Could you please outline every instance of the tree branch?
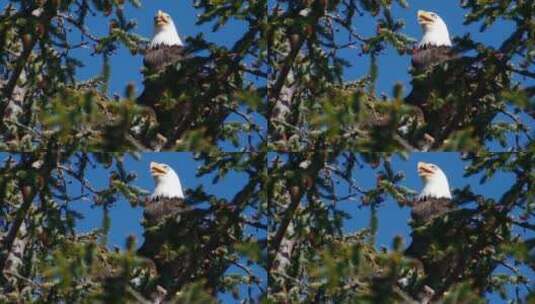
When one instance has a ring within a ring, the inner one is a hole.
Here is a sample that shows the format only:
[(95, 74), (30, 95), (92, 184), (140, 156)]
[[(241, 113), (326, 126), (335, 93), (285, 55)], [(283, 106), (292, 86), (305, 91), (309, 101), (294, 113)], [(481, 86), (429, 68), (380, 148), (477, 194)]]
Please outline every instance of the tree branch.
[[(23, 203), (17, 211), (15, 220), (12, 224), (8, 233), (2, 244), (4, 255), (0, 257), (0, 271), (3, 273), (6, 263), (8, 257), (11, 252), (15, 239), (27, 213), (34, 199), (38, 192), (37, 190), (38, 182), (34, 181), (30, 186), (26, 181), (20, 180), (20, 186), (23, 199)], [(45, 162), (37, 176), (40, 176), (45, 183), (46, 183), (50, 174), (54, 167), (54, 163), (49, 161), (52, 159), (48, 156), (55, 152), (48, 152), (45, 156)], [(28, 171), (35, 170), (32, 166), (36, 160), (32, 157), (30, 157), (25, 165)]]
[(275, 83), (269, 90), (269, 97), (274, 100), (278, 99), (279, 96), (285, 81), (290, 71), (292, 64), (297, 56), (305, 41), (304, 35), (299, 35), (299, 38), (295, 46), (292, 47), (290, 52), (284, 61), (282, 68)]
[[(3, 98), (0, 102), (0, 129), (4, 129), (5, 125), (3, 119), (8, 105), (16, 86), (18, 80), (27, 62), (30, 55), (38, 40), (39, 32), (35, 31), (32, 35), (30, 42), (26, 45), (23, 44), (23, 51), (17, 61), (16, 66), (8, 82), (2, 91)], [(47, 32), (54, 13), (49, 12), (53, 10), (45, 10), (45, 14), (38, 16), (40, 20), (38, 23), (42, 26), (40, 35), (45, 35)]]
[[(302, 186), (295, 186), (295, 191), (290, 194), (291, 202), (286, 211), (279, 227), (275, 235), (272, 240), (268, 241), (270, 249), (269, 251), (275, 255), (279, 251), (280, 245), (284, 236), (285, 235), (291, 220), (299, 204), (304, 193)], [(273, 264), (273, 259), (269, 259), (268, 264), (268, 272), (270, 272), (272, 268)]]
[[(0, 117), (4, 118), (5, 111), (8, 105), (11, 98), (17, 82), (30, 55), (37, 41), (37, 36), (33, 35), (29, 45), (25, 47), (17, 62), (16, 66), (10, 77), (9, 81), (3, 89), (2, 95), (4, 96), (2, 103), (0, 103)], [(4, 126), (3, 118), (0, 123), (0, 126)]]
[[(297, 209), (301, 200), (307, 189), (313, 188), (313, 184), (320, 171), (324, 166), (324, 153), (314, 153), (311, 160), (301, 160), (299, 164), (293, 168), (296, 170), (302, 170), (304, 176), (298, 184), (289, 183), (290, 193), (290, 204), (286, 210), (284, 217), (274, 237), (268, 241), (269, 245), (269, 251), (272, 255), (278, 253), (282, 241), (295, 212)], [(272, 258), (268, 262), (268, 270), (271, 270), (273, 264)], [(310, 162), (309, 167), (303, 167), (302, 164), (306, 162)]]

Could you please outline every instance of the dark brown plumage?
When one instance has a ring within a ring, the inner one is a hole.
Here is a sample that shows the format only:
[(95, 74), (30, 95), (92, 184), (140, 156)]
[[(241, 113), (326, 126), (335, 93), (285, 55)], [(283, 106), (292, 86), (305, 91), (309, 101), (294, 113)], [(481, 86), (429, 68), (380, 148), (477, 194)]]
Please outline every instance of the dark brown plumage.
[(425, 70), (436, 65), (443, 63), (454, 58), (456, 58), (456, 54), (450, 46), (427, 46), (420, 48), (416, 48), (413, 50), (412, 61), (411, 59), (412, 67), (416, 70)]
[[(158, 132), (166, 138), (173, 137), (173, 133), (163, 132), (163, 130), (169, 130), (174, 133), (175, 129), (183, 125), (182, 121), (191, 111), (191, 102), (181, 102), (179, 111), (168, 104), (163, 105), (160, 103), (165, 93), (170, 89), (169, 85), (165, 81), (165, 77), (161, 78), (155, 79), (146, 78), (144, 82), (145, 87), (141, 95), (137, 98), (137, 102), (142, 105), (152, 108), (160, 126)], [(185, 56), (184, 47), (180, 45), (159, 45), (158, 47), (147, 50), (143, 60), (144, 66), (148, 69), (149, 73), (158, 73), (164, 71), (167, 67), (183, 60)], [(152, 147), (154, 143), (150, 142), (144, 142), (145, 145)]]
[[(413, 203), (411, 212), (412, 226), (418, 227), (430, 224), (435, 219), (443, 216), (454, 209), (451, 199), (445, 198), (430, 198), (428, 199), (418, 200)], [(427, 247), (431, 241), (428, 235), (423, 235), (414, 231), (411, 235), (412, 239), (412, 243), (406, 251), (406, 254), (410, 256), (419, 256)]]
[(445, 280), (451, 276), (450, 272), (455, 272), (460, 264), (459, 261), (459, 255), (446, 255), (441, 261), (437, 261), (433, 254), (433, 248), (447, 248), (448, 239), (457, 233), (457, 229), (463, 229), (463, 223), (453, 221), (445, 220), (444, 215), (454, 210), (451, 200), (446, 198), (418, 200), (413, 204), (411, 214), (412, 221), (411, 225), (413, 229), (411, 235), (412, 241), (409, 247), (405, 251), (406, 255), (418, 260), (426, 275), (424, 279), (410, 291), (417, 299), (423, 300), (426, 296), (425, 292), (426, 288), (431, 288), (435, 294), (435, 299), (440, 298), (441, 294), (443, 290), (439, 288)]
[[(220, 269), (222, 262), (211, 263), (212, 259), (220, 258), (212, 251), (216, 249), (207, 249), (207, 241), (220, 232), (213, 230), (208, 219), (209, 210), (198, 209), (185, 205), (184, 200), (175, 198), (160, 198), (147, 203), (144, 212), (144, 243), (138, 250), (138, 254), (151, 260), (158, 274), (157, 285), (161, 286), (168, 292), (167, 296), (171, 297), (184, 285), (193, 281), (203, 276), (203, 271), (214, 275), (208, 275), (207, 285), (213, 289), (226, 268)], [(228, 242), (227, 236), (220, 236), (215, 239)], [(202, 258), (205, 250), (210, 250), (206, 258)], [(151, 284), (148, 288), (154, 288)]]
[(158, 47), (149, 49), (146, 51), (143, 59), (143, 63), (145, 67), (152, 71), (157, 72), (163, 70), (167, 66), (171, 64), (175, 63), (183, 59), (184, 55), (184, 47), (180, 45), (159, 45)]
[(145, 220), (148, 225), (152, 225), (162, 221), (165, 217), (177, 215), (179, 213), (184, 211), (188, 211), (189, 209), (185, 204), (183, 199), (177, 198), (156, 198), (158, 199), (151, 200), (146, 203), (144, 207), (144, 211), (143, 215)]
[(411, 216), (412, 220), (417, 223), (423, 224), (437, 217), (439, 217), (452, 210), (453, 210), (453, 206), (451, 200), (446, 198), (428, 198), (430, 199), (420, 200), (415, 202), (412, 207)]
[(433, 303), (440, 301), (445, 291), (462, 281), (469, 282), (472, 289), (475, 293), (483, 294), (491, 282), (490, 275), (497, 266), (497, 261), (493, 255), (500, 241), (500, 234), (509, 233), (506, 226), (501, 226), (500, 221), (491, 221), (494, 217), (494, 211), (489, 212), (475, 209), (455, 209), (447, 212), (447, 217), (434, 217), (423, 226), (419, 225), (413, 225), (412, 242), (405, 252), (406, 255), (418, 259), (424, 271), (424, 275), (417, 285), (413, 286), (411, 293), (418, 298), (426, 285), (436, 292), (432, 299)]
[(443, 64), (448, 61), (458, 65), (460, 59), (450, 46), (427, 46), (426, 47), (415, 50), (412, 57), (413, 75), (417, 76), (422, 73), (428, 73), (424, 78), (415, 76), (411, 82), (412, 89), (409, 95), (405, 98), (405, 102), (414, 106), (418, 111), (418, 120), (428, 123), (425, 133), (429, 134), (432, 138), (436, 139), (451, 119), (454, 113), (455, 108), (452, 103), (438, 104), (431, 103), (432, 97), (432, 93), (446, 91), (447, 85), (453, 85), (457, 79), (453, 76), (447, 78), (447, 83), (440, 83), (440, 87), (437, 87), (437, 81), (434, 79), (445, 74), (440, 70), (434, 70), (435, 66), (438, 69), (437, 65)]

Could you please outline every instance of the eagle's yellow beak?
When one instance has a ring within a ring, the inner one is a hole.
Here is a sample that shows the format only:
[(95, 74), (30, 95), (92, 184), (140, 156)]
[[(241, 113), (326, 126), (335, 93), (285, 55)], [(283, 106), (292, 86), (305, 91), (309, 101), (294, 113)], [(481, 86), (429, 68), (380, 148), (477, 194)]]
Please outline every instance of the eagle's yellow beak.
[(434, 18), (432, 17), (431, 12), (423, 11), (424, 10), (419, 10), (417, 13), (417, 15), (418, 23), (422, 25), (429, 24), (434, 22)]
[(165, 25), (168, 23), (166, 14), (163, 11), (159, 10), (154, 18), (154, 20), (155, 26), (160, 27)]
[(420, 177), (426, 177), (431, 175), (434, 174), (434, 171), (429, 164), (422, 162), (418, 162), (417, 166), (417, 170)]
[(160, 164), (155, 162), (151, 162), (150, 165), (151, 174), (154, 176), (158, 176), (167, 174), (167, 170)]

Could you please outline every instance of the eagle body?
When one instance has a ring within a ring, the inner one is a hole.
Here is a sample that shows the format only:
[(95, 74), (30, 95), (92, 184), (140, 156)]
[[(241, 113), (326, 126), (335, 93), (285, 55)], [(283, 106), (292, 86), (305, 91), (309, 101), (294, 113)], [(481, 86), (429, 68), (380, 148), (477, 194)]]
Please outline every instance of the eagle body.
[[(144, 89), (141, 95), (137, 99), (138, 103), (147, 107), (153, 115), (153, 121), (156, 120), (158, 137), (151, 133), (144, 136), (141, 134), (143, 144), (155, 150), (161, 149), (163, 145), (173, 145), (183, 130), (189, 127), (188, 120), (192, 112), (192, 102), (189, 100), (177, 103), (173, 97), (177, 94), (177, 85), (171, 86), (170, 73), (165, 73), (166, 75), (155, 77), (146, 77), (144, 81)], [(147, 48), (144, 54), (143, 63), (146, 69), (144, 73), (151, 76), (156, 73), (163, 74), (167, 67), (183, 60), (186, 56), (184, 45), (178, 34), (173, 21), (169, 14), (159, 11), (154, 18), (154, 35)], [(160, 138), (156, 140), (151, 140), (155, 138)]]
[(195, 262), (194, 251), (178, 255), (169, 253), (180, 247), (182, 242), (190, 242), (194, 244), (199, 242), (198, 230), (201, 218), (194, 215), (190, 217), (187, 213), (195, 212), (195, 210), (187, 207), (184, 201), (184, 195), (179, 177), (171, 167), (165, 164), (151, 162), (150, 167), (151, 174), (156, 184), (155, 189), (144, 205), (143, 220), (144, 232), (144, 242), (138, 250), (138, 254), (151, 260), (158, 273), (158, 285), (166, 290), (168, 295), (178, 288), (176, 281), (185, 276), (186, 266)]
[(143, 217), (148, 225), (156, 224), (160, 222), (168, 216), (171, 216), (179, 214), (182, 211), (188, 210), (182, 198), (171, 198), (163, 197), (161, 198), (156, 198), (148, 202), (144, 207)]
[(157, 45), (156, 47), (150, 48), (146, 51), (143, 59), (143, 63), (146, 68), (152, 71), (160, 71), (170, 64), (180, 61), (184, 56), (184, 47), (180, 45)]
[(412, 207), (411, 213), (411, 217), (414, 222), (421, 223), (426, 223), (437, 217), (442, 216), (452, 210), (453, 210), (453, 206), (451, 200), (447, 198), (426, 198), (415, 203)]
[[(449, 95), (446, 89), (456, 85), (449, 82), (457, 82), (456, 75), (443, 74), (438, 75), (434, 73), (435, 67), (448, 61), (454, 60), (458, 57), (452, 46), (447, 26), (440, 16), (433, 12), (422, 11), (418, 11), (417, 18), (420, 25), (423, 31), (423, 36), (413, 51), (411, 62), (413, 78), (411, 82), (412, 86), (412, 90), (409, 95), (405, 98), (405, 102), (416, 107), (418, 111), (418, 121), (428, 122), (427, 126), (420, 136), (426, 134), (430, 136), (439, 144), (441, 135), (446, 128), (455, 112), (455, 108), (452, 104), (429, 102), (436, 99), (433, 97), (437, 95), (441, 97)], [(438, 82), (436, 78), (442, 79)]]
[(204, 280), (206, 289), (215, 292), (224, 272), (227, 268), (229, 263), (225, 257), (218, 253), (220, 245), (227, 247), (235, 241), (224, 229), (214, 224), (208, 215), (211, 211), (207, 209), (195, 208), (186, 204), (180, 180), (175, 171), (169, 165), (154, 162), (150, 163), (150, 170), (156, 184), (155, 189), (145, 203), (143, 216), (144, 242), (138, 250), (138, 254), (149, 259), (157, 272), (156, 283), (145, 286), (148, 292), (154, 292), (155, 284), (167, 291), (167, 295), (170, 299), (185, 285), (196, 280)]
[[(417, 171), (424, 183), (424, 187), (413, 204), (411, 214), (413, 231), (411, 234), (412, 242), (405, 252), (406, 255), (418, 259), (422, 263), (425, 273), (434, 275), (428, 275), (425, 282), (430, 288), (435, 289), (438, 284), (435, 280), (436, 278), (441, 279), (446, 272), (450, 263), (438, 263), (432, 258), (427, 258), (429, 250), (441, 240), (440, 236), (436, 235), (437, 230), (433, 229), (434, 225), (439, 225), (444, 215), (454, 210), (451, 199), (452, 199), (447, 178), (445, 174), (437, 165), (423, 162), (417, 163)], [(415, 293), (418, 297), (421, 292), (422, 286), (421, 285)]]
[(416, 70), (421, 71), (426, 70), (433, 66), (440, 64), (452, 59), (456, 58), (456, 55), (452, 48), (449, 46), (442, 45), (442, 46), (427, 45), (422, 47), (416, 48), (414, 49), (411, 61), (412, 67)]
[[(138, 251), (143, 256), (153, 258), (158, 254), (165, 242), (166, 234), (161, 235), (159, 229), (155, 228), (168, 222), (173, 225), (178, 224), (177, 215), (182, 211), (187, 209), (184, 203), (184, 196), (181, 183), (179, 178), (175, 171), (165, 164), (160, 164), (152, 161), (149, 168), (156, 183), (156, 188), (144, 206), (144, 210), (143, 214), (145, 231), (144, 235), (145, 241)], [(160, 266), (156, 263), (157, 268)]]
[(490, 275), (498, 265), (495, 254), (500, 244), (503, 240), (503, 234), (509, 234), (509, 228), (505, 216), (494, 206), (486, 206), (481, 209), (465, 209), (455, 208), (452, 200), (447, 177), (437, 165), (421, 162), (417, 164), (418, 173), (424, 182), (424, 187), (418, 196), (412, 207), (412, 241), (405, 254), (418, 260), (423, 268), (424, 273), (407, 289), (413, 296), (421, 300), (425, 290), (430, 288), (433, 292), (431, 302), (439, 302), (446, 291), (460, 282), (469, 282), (472, 291), (483, 295), (491, 282)]
[[(177, 62), (183, 59), (184, 55), (184, 46), (178, 34), (172, 18), (166, 13), (159, 10), (154, 19), (154, 35), (147, 48), (144, 54), (143, 63), (149, 74), (158, 73), (162, 71), (169, 65)], [(163, 95), (166, 86), (159, 80), (147, 80), (144, 81), (145, 89), (138, 99), (139, 103), (149, 106), (155, 106)]]

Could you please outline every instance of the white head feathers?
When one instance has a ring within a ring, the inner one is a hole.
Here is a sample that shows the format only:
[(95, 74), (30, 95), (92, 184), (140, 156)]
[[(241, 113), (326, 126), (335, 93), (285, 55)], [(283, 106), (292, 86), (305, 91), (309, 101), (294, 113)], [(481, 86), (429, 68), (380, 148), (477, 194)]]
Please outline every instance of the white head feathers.
[(182, 187), (180, 180), (178, 176), (173, 169), (168, 166), (169, 165), (154, 162), (150, 162), (150, 167), (151, 173), (156, 183), (155, 191), (151, 194), (150, 199), (155, 199), (159, 197), (172, 198), (184, 198)]
[(169, 46), (176, 45), (182, 46), (183, 44), (177, 32), (176, 28), (172, 19), (169, 14), (159, 10), (154, 18), (154, 28), (155, 30), (153, 38), (149, 44), (149, 48), (154, 48), (161, 45), (165, 45)]
[(419, 10), (417, 13), (418, 22), (421, 26), (423, 30), (423, 36), (418, 45), (419, 49), (425, 46), (452, 46), (447, 26), (446, 25), (442, 18), (435, 13)]
[(418, 196), (418, 201), (426, 198), (444, 198), (451, 199), (452, 197), (449, 187), (448, 179), (442, 170), (438, 166), (429, 163), (419, 162), (417, 166), (418, 173), (424, 182), (424, 187)]

